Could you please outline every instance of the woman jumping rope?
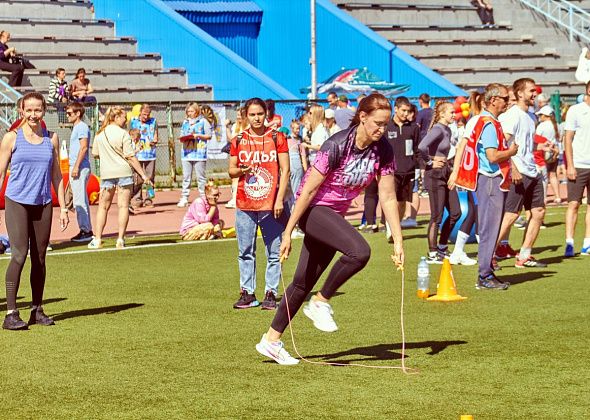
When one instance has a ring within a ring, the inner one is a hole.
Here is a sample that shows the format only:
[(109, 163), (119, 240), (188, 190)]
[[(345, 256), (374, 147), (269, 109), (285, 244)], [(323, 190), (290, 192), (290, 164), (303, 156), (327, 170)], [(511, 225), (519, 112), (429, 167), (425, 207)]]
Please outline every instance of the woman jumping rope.
[(405, 262), (394, 180), (393, 152), (384, 135), (391, 113), (391, 104), (382, 94), (371, 94), (364, 99), (358, 108), (349, 128), (333, 135), (322, 145), (311, 168), (307, 171), (299, 191), (295, 206), (284, 233), (280, 251), (282, 258), (287, 258), (291, 250), (291, 234), (298, 222), (305, 235), (299, 261), (292, 284), (287, 288), (270, 328), (256, 346), (257, 351), (283, 365), (295, 365), (300, 361), (289, 355), (280, 339), (290, 320), (297, 312), (320, 277), (330, 264), (337, 251), (343, 254), (332, 268), (323, 287), (304, 308), (304, 314), (313, 321), (315, 327), (324, 332), (332, 332), (337, 330), (332, 308), (328, 303), (340, 286), (365, 267), (370, 257), (370, 247), (364, 238), (343, 217), (355, 197), (376, 177), (378, 181), (379, 196), (386, 219), (391, 227), (394, 240), (394, 263), (400, 266)]

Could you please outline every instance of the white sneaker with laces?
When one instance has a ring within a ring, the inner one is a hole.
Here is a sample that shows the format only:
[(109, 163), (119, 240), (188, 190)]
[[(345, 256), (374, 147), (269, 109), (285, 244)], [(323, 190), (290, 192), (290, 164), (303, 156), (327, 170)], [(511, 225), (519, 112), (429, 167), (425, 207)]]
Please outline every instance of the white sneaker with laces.
[(91, 249), (99, 249), (103, 247), (102, 242), (103, 241), (94, 237), (93, 237), (91, 241), (88, 245), (88, 248)]
[(313, 321), (314, 326), (318, 329), (325, 332), (335, 332), (338, 328), (333, 318), (333, 311), (329, 303), (312, 298), (309, 302), (303, 309), (304, 314)]
[(284, 349), (284, 345), (282, 341), (275, 342), (271, 343), (266, 338), (266, 334), (263, 335), (260, 341), (256, 346), (256, 350), (261, 354), (274, 360), (279, 364), (284, 365), (295, 365), (299, 363), (298, 359), (294, 358)]
[(455, 253), (452, 253), (449, 258), (451, 264), (454, 265), (460, 265), (471, 266), (477, 264), (477, 261), (467, 256), (467, 254), (463, 252), (463, 253), (459, 254)]
[(177, 204), (177, 207), (182, 208), (188, 206), (188, 202), (187, 198), (183, 197), (182, 197)]

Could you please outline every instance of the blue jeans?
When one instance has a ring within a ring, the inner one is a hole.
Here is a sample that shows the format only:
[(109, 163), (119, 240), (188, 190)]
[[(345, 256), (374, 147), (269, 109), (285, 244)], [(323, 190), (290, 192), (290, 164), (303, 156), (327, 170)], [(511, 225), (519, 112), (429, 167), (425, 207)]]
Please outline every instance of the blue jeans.
[(78, 224), (81, 231), (88, 232), (92, 231), (90, 216), (89, 203), (87, 192), (87, 186), (90, 174), (90, 167), (83, 167), (79, 169), (79, 176), (75, 180), (71, 175), (71, 168), (70, 171), (70, 175), (69, 182), (71, 183), (73, 198), (73, 203), (76, 214)]
[(271, 291), (277, 295), (281, 269), (279, 259), (279, 253), (282, 234), (289, 216), (289, 211), (285, 208), (280, 218), (276, 220), (271, 211), (248, 211), (236, 210), (236, 230), (239, 252), (238, 260), (240, 275), (240, 287), (250, 294), (254, 293), (256, 288), (256, 250), (257, 230), (260, 226), (265, 246), (267, 261), (265, 279), (266, 283), (265, 292)]

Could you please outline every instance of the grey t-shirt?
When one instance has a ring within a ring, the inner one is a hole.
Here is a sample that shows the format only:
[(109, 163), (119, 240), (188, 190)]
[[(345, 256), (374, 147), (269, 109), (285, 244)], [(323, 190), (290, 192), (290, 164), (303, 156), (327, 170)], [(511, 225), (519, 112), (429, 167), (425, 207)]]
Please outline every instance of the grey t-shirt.
[(447, 157), (451, 146), (451, 139), (452, 135), (451, 130), (449, 127), (439, 123), (436, 123), (426, 135), (419, 144), (418, 148), (422, 157), (425, 162), (429, 161), (432, 156)]

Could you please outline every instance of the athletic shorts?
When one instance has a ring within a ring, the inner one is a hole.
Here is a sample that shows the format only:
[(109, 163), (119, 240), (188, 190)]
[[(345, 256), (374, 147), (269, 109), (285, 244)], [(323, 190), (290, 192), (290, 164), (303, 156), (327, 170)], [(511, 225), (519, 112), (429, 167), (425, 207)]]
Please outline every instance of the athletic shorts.
[(395, 183), (396, 197), (398, 202), (412, 202), (412, 194), (414, 183), (414, 174), (412, 173), (410, 174), (394, 174)]
[(117, 186), (122, 187), (131, 186), (134, 184), (133, 177), (131, 176), (129, 177), (125, 177), (106, 179), (102, 179), (100, 185), (101, 189), (111, 189)]
[(542, 175), (538, 174), (535, 178), (524, 175), (522, 175), (522, 182), (518, 184), (512, 183), (505, 202), (505, 212), (514, 213), (519, 214), (524, 206), (525, 210), (530, 210), (533, 208), (545, 208), (545, 194)]
[(567, 194), (568, 202), (574, 201), (581, 202), (584, 193), (584, 189), (590, 190), (590, 169), (576, 168), (577, 174), (576, 180), (572, 181), (568, 179), (567, 188)]

